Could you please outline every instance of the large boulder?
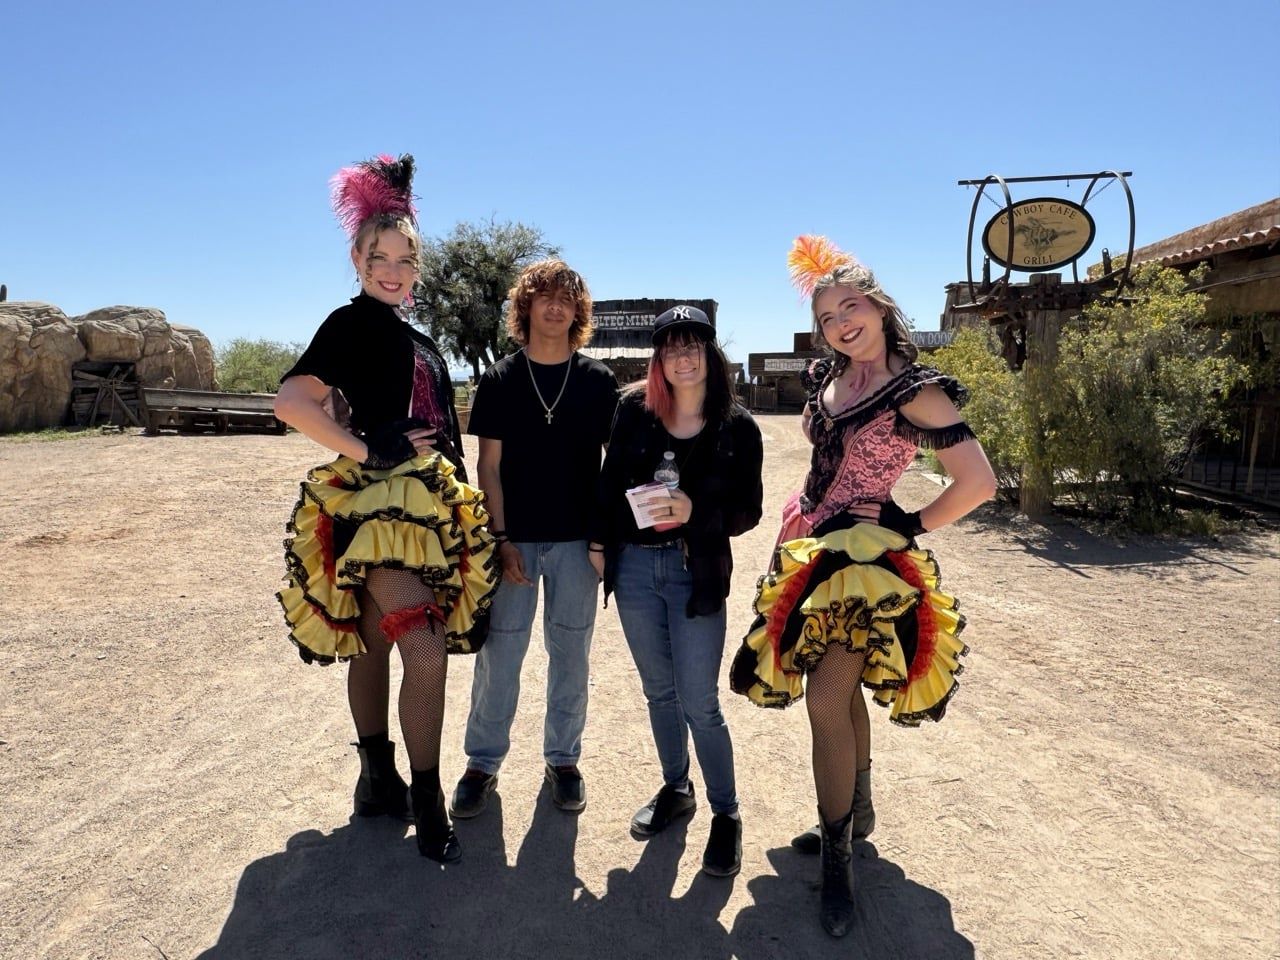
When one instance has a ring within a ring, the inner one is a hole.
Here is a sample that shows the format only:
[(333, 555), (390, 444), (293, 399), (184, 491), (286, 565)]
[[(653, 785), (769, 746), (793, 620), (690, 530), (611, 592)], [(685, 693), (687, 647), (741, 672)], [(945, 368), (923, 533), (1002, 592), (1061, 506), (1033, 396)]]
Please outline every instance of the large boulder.
[(177, 387), (202, 390), (216, 390), (215, 373), (215, 353), (211, 341), (197, 328), (173, 324), (175, 353), (174, 365)]
[(70, 319), (58, 307), (41, 302), (0, 302), (0, 432), (44, 428), (64, 423), (71, 395), (72, 365), (82, 360), (133, 362), (140, 382), (146, 386), (214, 390), (214, 349), (206, 336), (195, 328), (171, 326), (160, 309), (126, 306), (107, 307)]
[(97, 309), (74, 319), (90, 360), (101, 361), (121, 360), (135, 362), (139, 380), (149, 386), (171, 387), (175, 385), (173, 333), (162, 311), (152, 308), (128, 306), (111, 306)]
[(86, 351), (78, 336), (76, 327), (58, 307), (40, 302), (0, 301), (0, 431), (40, 429), (60, 425), (64, 421), (71, 393), (72, 365), (86, 357)]

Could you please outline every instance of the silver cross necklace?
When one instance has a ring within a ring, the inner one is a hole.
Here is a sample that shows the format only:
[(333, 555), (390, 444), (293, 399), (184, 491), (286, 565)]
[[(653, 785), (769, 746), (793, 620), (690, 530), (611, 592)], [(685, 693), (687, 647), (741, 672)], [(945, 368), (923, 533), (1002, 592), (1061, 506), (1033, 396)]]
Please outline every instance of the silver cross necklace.
[(529, 358), (527, 350), (523, 350), (531, 382), (538, 400), (545, 412), (546, 421), (549, 426), (552, 422), (554, 411), (564, 394), (567, 383), (572, 366), (572, 354), (566, 364), (566, 372), (559, 392), (553, 402), (548, 406), (542, 395), (533, 372), (532, 363)]

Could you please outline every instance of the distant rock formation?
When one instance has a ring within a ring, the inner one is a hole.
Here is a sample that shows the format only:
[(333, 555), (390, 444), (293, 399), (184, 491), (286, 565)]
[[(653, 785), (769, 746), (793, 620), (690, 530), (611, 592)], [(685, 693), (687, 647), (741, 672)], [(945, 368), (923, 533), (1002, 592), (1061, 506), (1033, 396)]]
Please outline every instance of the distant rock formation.
[(140, 382), (147, 386), (211, 390), (215, 388), (213, 345), (197, 328), (171, 325), (159, 309), (127, 306), (106, 307), (69, 319), (58, 307), (35, 301), (0, 301), (0, 432), (58, 426), (65, 422), (71, 391), (72, 365), (82, 360), (134, 362)]

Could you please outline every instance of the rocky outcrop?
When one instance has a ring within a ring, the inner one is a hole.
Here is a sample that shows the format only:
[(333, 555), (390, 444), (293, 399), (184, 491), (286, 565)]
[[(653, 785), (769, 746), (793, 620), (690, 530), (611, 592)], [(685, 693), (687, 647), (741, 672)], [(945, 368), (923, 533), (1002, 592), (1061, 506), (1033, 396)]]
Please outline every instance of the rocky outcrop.
[[(173, 324), (175, 346), (174, 369), (177, 386), (181, 388), (203, 389), (208, 390), (217, 389), (216, 380), (215, 353), (211, 341), (197, 328)], [(182, 342), (184, 338), (190, 349), (189, 354)]]
[(170, 325), (161, 311), (153, 308), (116, 306), (102, 308), (70, 319), (57, 307), (46, 303), (17, 301), (0, 303), (0, 432), (57, 426), (65, 421), (71, 389), (72, 365), (81, 360), (134, 362), (140, 382), (148, 386), (214, 390), (214, 364), (212, 343), (197, 329)]
[(39, 302), (7, 301), (0, 303), (0, 432), (36, 429), (62, 424), (71, 394), (71, 370), (74, 363), (85, 359), (86, 353), (74, 325), (57, 306)]

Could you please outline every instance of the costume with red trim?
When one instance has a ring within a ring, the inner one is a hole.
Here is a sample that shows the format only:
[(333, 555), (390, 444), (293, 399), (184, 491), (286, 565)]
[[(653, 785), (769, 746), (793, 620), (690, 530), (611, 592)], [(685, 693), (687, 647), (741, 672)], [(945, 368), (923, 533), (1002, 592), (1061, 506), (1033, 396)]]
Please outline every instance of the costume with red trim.
[(928, 385), (938, 386), (959, 406), (968, 397), (961, 384), (933, 369), (912, 363), (850, 408), (832, 415), (822, 402), (822, 392), (834, 373), (823, 361), (811, 368), (810, 433), (814, 446), (811, 467), (802, 490), (795, 492), (783, 509), (783, 525), (771, 570), (759, 580), (754, 606), (756, 616), (731, 669), (731, 688), (761, 706), (784, 707), (803, 697), (803, 674), (817, 667), (831, 643), (867, 653), (862, 680), (896, 723), (915, 727), (923, 719), (940, 720), (954, 691), (966, 646), (958, 639), (964, 625), (955, 598), (941, 589), (938, 566), (931, 553), (918, 549), (902, 535), (856, 518), (848, 510), (858, 503), (884, 502), (920, 447), (944, 448), (974, 436), (964, 423), (933, 430), (917, 427), (903, 416), (900, 409)]
[[(468, 484), (461, 454), (461, 436), (447, 364), (432, 339), (410, 325), (396, 308), (363, 292), (328, 316), (299, 360), (281, 379), (309, 375), (330, 388), (334, 408), (349, 411), (351, 431), (367, 439), (420, 426), (435, 428), (433, 453), (412, 456), (386, 469), (365, 466), (346, 456), (310, 470), (286, 530), (286, 586), (278, 594), (292, 639), (304, 661), (326, 664), (358, 656), (367, 651), (358, 629), (364, 587), (371, 571), (381, 568), (410, 571), (429, 589), (409, 607), (384, 612), (378, 628), (390, 642), (430, 621), (443, 623), (448, 653), (476, 653), (486, 637), (489, 607), (501, 574), (483, 492)], [(334, 208), (354, 246), (362, 226), (377, 217), (379, 229), (394, 229), (398, 220), (412, 219), (412, 157), (383, 157), (342, 170), (333, 181)]]

